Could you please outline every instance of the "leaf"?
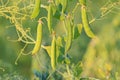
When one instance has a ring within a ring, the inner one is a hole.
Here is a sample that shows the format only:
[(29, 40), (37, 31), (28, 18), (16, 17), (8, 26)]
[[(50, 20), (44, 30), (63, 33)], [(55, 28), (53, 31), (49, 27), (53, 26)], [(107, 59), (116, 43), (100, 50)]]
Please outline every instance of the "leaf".
[(65, 57), (64, 63), (66, 64), (70, 64), (71, 62), (69, 58), (67, 57)]
[(80, 77), (80, 73), (81, 74), (83, 70), (82, 67), (82, 63), (80, 62), (79, 61), (77, 65), (75, 65), (73, 72), (74, 72), (74, 76), (79, 77)]
[[(34, 71), (35, 76), (39, 78), (39, 80), (46, 80), (49, 74), (47, 73), (49, 72), (42, 72), (35, 70)], [(36, 80), (36, 79), (35, 78), (35, 80)]]
[(51, 56), (51, 46), (42, 46), (47, 52), (49, 56), (50, 58)]
[(64, 39), (63, 38), (59, 36), (56, 41), (56, 54), (57, 62), (61, 62), (61, 57), (63, 60), (62, 55), (64, 55), (65, 49), (64, 48), (64, 44), (63, 46)]
[(78, 38), (80, 34), (79, 35), (78, 27), (74, 26), (73, 29), (73, 39), (74, 39)]
[(77, 26), (74, 26), (73, 29), (73, 39), (75, 39), (79, 37), (82, 31), (82, 24), (77, 24)]
[(62, 64), (65, 58), (64, 55), (62, 55), (60, 54), (57, 60), (58, 63)]
[(61, 14), (60, 19), (60, 20), (64, 20), (65, 18), (65, 14)]
[(60, 3), (57, 7), (56, 11), (53, 16), (57, 19), (60, 19), (62, 9), (62, 5)]
[(67, 6), (67, 2), (69, 1), (66, 0), (60, 0), (60, 2), (62, 6), (62, 14), (63, 14)]
[(57, 9), (55, 5), (56, 4), (51, 4), (52, 10), (52, 14), (54, 15), (56, 13)]
[(80, 80), (91, 80), (88, 78), (80, 78)]

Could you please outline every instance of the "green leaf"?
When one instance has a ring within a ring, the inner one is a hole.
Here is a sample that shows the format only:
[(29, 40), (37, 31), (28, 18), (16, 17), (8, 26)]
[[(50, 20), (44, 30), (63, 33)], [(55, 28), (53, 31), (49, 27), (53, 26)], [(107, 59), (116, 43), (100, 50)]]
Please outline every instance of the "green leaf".
[(57, 60), (58, 63), (62, 64), (65, 58), (64, 55), (62, 55), (60, 54)]
[(82, 24), (77, 24), (77, 25), (73, 27), (73, 39), (77, 39), (80, 35), (82, 31)]
[(59, 36), (56, 41), (56, 56), (57, 62), (62, 62), (64, 53), (65, 52), (64, 45), (63, 46), (64, 39), (63, 38)]
[(57, 9), (55, 5), (56, 4), (51, 4), (52, 10), (52, 14), (54, 15), (56, 13)]
[(64, 20), (65, 18), (65, 14), (61, 14), (60, 19), (60, 20)]
[(67, 56), (64, 61), (66, 65), (67, 64), (70, 64), (71, 62), (69, 58)]
[(91, 80), (88, 78), (80, 78), (80, 80)]
[(53, 16), (58, 19), (60, 19), (62, 9), (62, 5), (60, 3), (57, 7), (56, 11)]
[(73, 39), (74, 39), (78, 38), (79, 34), (78, 28), (74, 26), (73, 29)]
[(74, 71), (74, 76), (79, 77), (80, 77), (81, 72), (83, 71), (82, 67), (82, 63), (81, 62), (77, 62), (79, 63), (74, 67), (73, 73)]

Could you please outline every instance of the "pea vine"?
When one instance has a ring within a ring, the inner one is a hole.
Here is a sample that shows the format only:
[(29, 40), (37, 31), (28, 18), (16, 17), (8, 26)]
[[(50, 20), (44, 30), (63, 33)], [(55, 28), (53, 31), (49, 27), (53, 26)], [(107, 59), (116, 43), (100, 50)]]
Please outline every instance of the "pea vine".
[[(73, 41), (79, 37), (82, 33), (83, 29), (87, 36), (95, 40), (99, 38), (94, 34), (94, 32), (91, 28), (91, 24), (96, 21), (100, 20), (110, 13), (115, 13), (114, 9), (118, 9), (118, 7), (116, 6), (120, 5), (120, 1), (117, 1), (113, 2), (112, 0), (108, 0), (100, 9), (100, 15), (98, 16), (97, 17), (92, 15), (91, 21), (89, 18), (88, 4), (89, 0), (76, 0), (75, 6), (70, 11), (66, 9), (68, 7), (71, 0), (48, 0), (45, 5), (42, 1), (43, 0), (30, 0), (26, 2), (25, 0), (21, 0), (13, 2), (11, 6), (10, 2), (9, 4), (10, 0), (8, 0), (5, 2), (4, 0), (0, 0), (0, 16), (5, 18), (9, 20), (11, 24), (10, 26), (7, 26), (7, 29), (14, 27), (16, 31), (16, 33), (18, 37), (17, 39), (12, 39), (9, 37), (6, 38), (10, 41), (16, 42), (20, 42), (24, 43), (24, 45), (22, 49), (20, 51), (15, 61), (15, 64), (19, 64), (17, 62), (22, 55), (30, 55), (37, 60), (39, 65), (41, 65), (38, 54), (39, 55), (41, 52), (40, 48), (41, 49), (44, 49), (47, 53), (49, 58), (50, 58), (49, 70), (45, 72), (35, 71), (34, 74), (39, 78), (43, 80), (47, 80), (54, 79), (54, 76), (61, 77), (63, 77), (60, 79), (69, 80), (83, 80), (86, 78), (81, 77), (82, 67), (82, 63), (81, 61), (79, 62), (75, 65), (71, 61), (71, 56), (69, 55), (69, 51), (71, 48)], [(31, 33), (31, 29), (28, 25), (27, 28), (24, 28), (23, 23), (26, 19), (27, 18), (32, 21), (37, 23), (38, 24), (36, 29), (36, 40), (34, 39), (32, 34)], [(51, 37), (47, 37), (51, 39), (50, 44), (50, 45), (45, 46), (47, 45), (42, 44), (43, 37), (43, 29), (44, 29), (43, 25), (46, 25), (47, 28), (49, 32), (48, 32)], [(65, 31), (63, 35), (58, 35), (58, 34), (55, 28), (56, 27), (54, 24), (54, 19), (61, 23), (63, 25), (61, 25), (64, 31)], [(81, 16), (81, 22), (79, 23), (75, 23), (75, 14), (78, 9), (81, 13), (79, 13)], [(34, 45), (33, 50), (30, 51), (26, 53), (24, 53), (26, 48), (29, 45)], [(46, 11), (46, 15), (41, 17), (41, 9), (43, 9)], [(92, 80), (100, 80), (98, 79), (89, 77), (85, 79)], [(0, 70), (5, 70), (2, 68), (0, 68)], [(24, 5), (19, 5), (22, 4)], [(47, 66), (42, 66), (45, 67)]]

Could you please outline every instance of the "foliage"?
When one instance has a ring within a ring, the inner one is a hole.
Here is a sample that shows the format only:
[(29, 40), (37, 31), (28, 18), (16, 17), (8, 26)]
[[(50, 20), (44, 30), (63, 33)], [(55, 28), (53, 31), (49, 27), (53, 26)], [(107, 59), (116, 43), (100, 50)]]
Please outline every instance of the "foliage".
[[(41, 80), (102, 80), (119, 80), (120, 71), (119, 67), (120, 65), (119, 61), (120, 57), (119, 58), (120, 36), (120, 31), (119, 27), (120, 20), (118, 17), (120, 16), (119, 12), (120, 2), (119, 0), (104, 0), (100, 1), (92, 0), (18, 0), (20, 1), (14, 0), (15, 1), (9, 0), (0, 0), (0, 23), (1, 21), (0, 30), (1, 28), (0, 36), (1, 40), (0, 41), (1, 46), (0, 47), (1, 51), (0, 62), (0, 74), (1, 74), (0, 78), (3, 78), (12, 80), (16, 79), (20, 80), (24, 80), (24, 76), (32, 80), (36, 79)], [(20, 73), (20, 75), (16, 74), (8, 74), (14, 71)], [(9, 57), (11, 59), (9, 62)]]
[(7, 80), (28, 80), (23, 77), (15, 73), (11, 73), (13, 74), (5, 74), (2, 76), (0, 76), (0, 80), (4, 80), (2, 79)]

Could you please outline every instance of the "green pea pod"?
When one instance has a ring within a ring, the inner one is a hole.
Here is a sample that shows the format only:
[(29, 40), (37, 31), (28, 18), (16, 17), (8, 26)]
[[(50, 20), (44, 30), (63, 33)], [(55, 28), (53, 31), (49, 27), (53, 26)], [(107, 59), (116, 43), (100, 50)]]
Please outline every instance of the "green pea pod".
[(60, 54), (60, 48), (62, 43), (61, 42), (61, 37), (58, 37), (56, 40), (56, 56), (57, 58)]
[(90, 38), (94, 38), (95, 36), (91, 30), (90, 27), (88, 19), (86, 10), (86, 6), (82, 5), (81, 12), (82, 17), (82, 21), (85, 32)]
[(51, 66), (54, 71), (56, 67), (56, 38), (54, 33), (53, 36), (53, 37), (51, 45)]
[(32, 52), (32, 55), (36, 55), (34, 54), (38, 53), (39, 50), (41, 46), (42, 38), (42, 22), (40, 20), (37, 27), (37, 33), (36, 42)]
[(51, 34), (52, 30), (52, 13), (53, 15), (52, 11), (52, 7), (51, 2), (48, 7), (48, 17), (47, 15), (48, 19), (48, 28)]
[(67, 32), (66, 40), (65, 51), (66, 53), (70, 48), (72, 43), (73, 31), (72, 30), (73, 26), (72, 25), (70, 16), (68, 15), (65, 21), (65, 24)]
[(41, 0), (35, 0), (35, 6), (33, 11), (31, 15), (31, 19), (35, 18), (39, 15), (40, 9)]

